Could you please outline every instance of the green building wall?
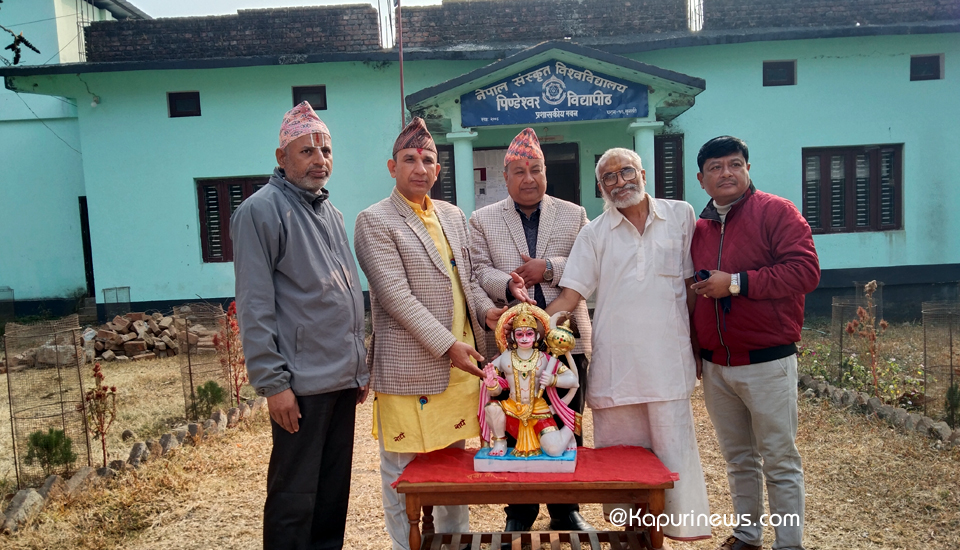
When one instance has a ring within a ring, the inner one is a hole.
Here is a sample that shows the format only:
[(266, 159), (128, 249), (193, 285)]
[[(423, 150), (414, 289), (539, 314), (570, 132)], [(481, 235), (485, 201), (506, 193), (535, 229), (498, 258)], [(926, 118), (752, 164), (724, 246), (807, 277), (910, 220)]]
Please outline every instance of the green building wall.
[[(75, 75), (16, 77), (16, 82), (41, 94), (60, 94), (78, 99), (79, 141), (84, 144), (83, 174), (89, 204), (98, 300), (104, 287), (129, 286), (133, 303), (233, 296), (233, 264), (202, 262), (196, 186), (196, 179), (270, 174), (275, 164), (274, 154), (281, 115), (292, 106), (291, 86), (326, 85), (328, 109), (318, 113), (334, 134), (334, 171), (328, 187), (352, 237), (356, 213), (386, 196), (393, 185), (385, 166), (401, 121), (397, 63), (337, 63), (219, 69), (84, 73), (87, 88)], [(956, 100), (959, 45), (955, 34), (768, 42), (662, 50), (631, 55), (634, 59), (707, 80), (707, 90), (697, 97), (695, 106), (668, 125), (663, 132), (685, 134), (685, 197), (699, 211), (707, 200), (696, 179), (696, 154), (700, 144), (720, 133), (742, 136), (751, 147), (752, 176), (758, 188), (801, 202), (801, 151), (805, 147), (903, 143), (903, 230), (816, 236), (822, 269), (960, 263), (960, 221), (950, 213), (960, 204), (960, 191), (946, 179), (960, 168), (957, 156), (960, 134), (950, 122), (960, 119)], [(594, 190), (593, 157), (612, 146), (633, 147), (624, 121), (537, 126), (538, 133), (565, 136), (563, 141), (579, 143), (582, 202), (592, 218), (603, 210)], [(437, 84), (485, 65), (482, 61), (419, 61), (405, 63), (406, 94)], [(763, 60), (797, 59), (797, 86), (767, 88), (760, 85)], [(909, 82), (910, 55), (945, 53), (945, 80)], [(168, 118), (166, 92), (200, 91), (202, 117)], [(473, 147), (504, 147), (519, 129), (479, 130)], [(90, 107), (90, 93), (102, 98), (98, 107)]]

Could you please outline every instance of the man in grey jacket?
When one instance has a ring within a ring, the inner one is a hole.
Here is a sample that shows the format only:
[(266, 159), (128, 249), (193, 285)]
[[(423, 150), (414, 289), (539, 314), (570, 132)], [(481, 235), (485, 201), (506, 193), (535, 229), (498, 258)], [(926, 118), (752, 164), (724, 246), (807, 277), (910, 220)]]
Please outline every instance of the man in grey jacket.
[(356, 405), (365, 401), (370, 376), (365, 362), (363, 298), (356, 267), (340, 212), (328, 201), (329, 191), (324, 188), (332, 171), (332, 143), (329, 131), (306, 101), (285, 114), (280, 133), (280, 147), (275, 151), (278, 165), (268, 183), (242, 203), (232, 215), (230, 228), (234, 253), (237, 310), (249, 379), (259, 395), (267, 397), (272, 423), (273, 447), (268, 472), (263, 535), (264, 549), (342, 549), (349, 496)]

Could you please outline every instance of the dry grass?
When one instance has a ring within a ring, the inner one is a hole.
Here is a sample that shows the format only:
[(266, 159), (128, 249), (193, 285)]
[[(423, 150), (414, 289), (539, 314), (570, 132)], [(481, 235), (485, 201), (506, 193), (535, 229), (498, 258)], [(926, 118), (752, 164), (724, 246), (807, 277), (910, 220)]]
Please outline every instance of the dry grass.
[[(30, 528), (3, 541), (5, 549), (65, 548), (142, 549), (229, 547), (259, 549), (266, 472), (271, 444), (266, 414), (261, 416), (220, 438), (177, 450), (170, 459), (147, 464), (135, 474), (88, 491), (76, 499), (58, 501), (47, 508)], [(799, 443), (805, 466), (807, 499), (805, 542), (808, 550), (872, 549), (883, 550), (922, 548), (950, 550), (960, 549), (960, 450), (937, 451), (928, 439), (896, 432), (884, 424), (813, 401), (801, 401)], [(389, 549), (383, 526), (377, 444), (370, 435), (371, 409), (369, 402), (358, 409), (352, 489), (345, 549)], [(699, 389), (692, 400), (712, 513), (732, 514), (723, 461)], [(176, 366), (156, 363), (127, 364), (106, 374), (161, 391), (165, 403), (148, 416), (161, 418), (169, 406), (169, 421), (182, 412), (182, 396)], [(471, 528), (477, 531), (503, 528), (501, 506), (471, 506)], [(722, 527), (714, 531), (714, 541), (672, 544), (675, 549), (711, 550), (728, 531)], [(599, 504), (582, 505), (584, 516), (597, 527), (603, 525)], [(134, 416), (124, 422), (137, 424), (141, 440), (153, 429), (148, 421)], [(592, 445), (590, 411), (585, 416), (586, 443)], [(548, 521), (544, 506), (535, 527), (544, 529)], [(767, 530), (765, 548), (773, 543), (773, 531)]]

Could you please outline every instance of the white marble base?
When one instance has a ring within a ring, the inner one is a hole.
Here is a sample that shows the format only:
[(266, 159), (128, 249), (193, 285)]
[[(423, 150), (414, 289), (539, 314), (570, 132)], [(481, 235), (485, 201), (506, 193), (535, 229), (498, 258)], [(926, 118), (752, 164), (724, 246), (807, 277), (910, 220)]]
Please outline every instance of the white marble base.
[(478, 472), (511, 472), (534, 473), (572, 473), (576, 470), (577, 454), (575, 450), (568, 450), (558, 457), (551, 457), (544, 454), (534, 457), (525, 458), (512, 455), (513, 448), (508, 448), (505, 456), (489, 456), (490, 447), (483, 447), (476, 454), (474, 460), (474, 469)]

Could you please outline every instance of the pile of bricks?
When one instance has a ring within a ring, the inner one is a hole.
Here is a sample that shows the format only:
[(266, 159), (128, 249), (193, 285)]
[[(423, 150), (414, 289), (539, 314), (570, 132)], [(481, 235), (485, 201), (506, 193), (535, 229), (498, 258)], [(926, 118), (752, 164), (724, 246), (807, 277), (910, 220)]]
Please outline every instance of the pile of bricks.
[[(104, 361), (141, 360), (175, 356), (181, 350), (181, 331), (186, 335), (187, 341), (194, 345), (199, 343), (200, 337), (191, 326), (191, 331), (186, 331), (184, 321), (158, 313), (150, 314), (140, 313), (129, 313), (122, 316), (117, 316), (98, 330), (94, 342), (95, 356)], [(213, 349), (212, 337), (207, 344)]]

